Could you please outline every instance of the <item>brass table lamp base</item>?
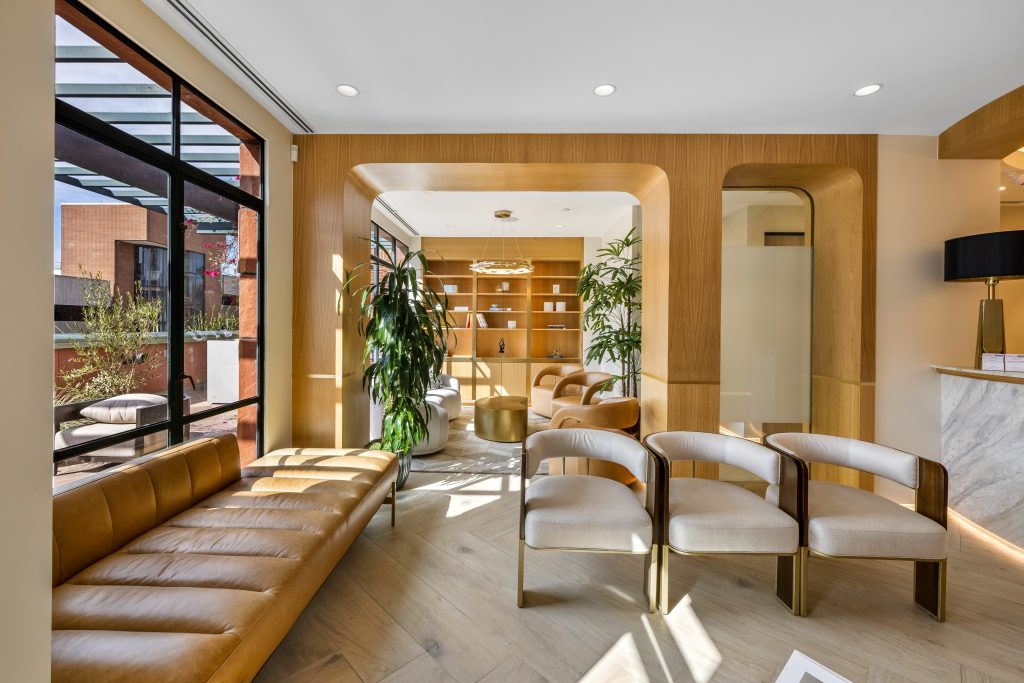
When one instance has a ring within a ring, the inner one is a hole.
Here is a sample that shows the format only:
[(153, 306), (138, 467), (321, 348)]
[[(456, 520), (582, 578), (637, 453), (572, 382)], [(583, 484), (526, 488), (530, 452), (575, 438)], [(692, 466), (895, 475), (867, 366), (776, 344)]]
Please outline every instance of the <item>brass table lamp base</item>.
[(982, 355), (987, 353), (1002, 354), (1006, 352), (1003, 308), (1003, 303), (1001, 299), (990, 298), (980, 301), (976, 349), (975, 366), (978, 370), (982, 368)]

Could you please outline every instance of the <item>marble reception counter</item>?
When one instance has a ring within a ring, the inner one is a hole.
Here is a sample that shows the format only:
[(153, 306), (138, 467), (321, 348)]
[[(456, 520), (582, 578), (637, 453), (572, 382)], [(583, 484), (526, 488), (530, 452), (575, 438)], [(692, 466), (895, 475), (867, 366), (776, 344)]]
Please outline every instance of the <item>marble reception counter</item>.
[(1024, 373), (999, 372), (947, 366), (932, 366), (941, 376), (942, 461), (949, 474), (949, 504), (951, 508), (992, 533), (1020, 547), (1024, 547)]

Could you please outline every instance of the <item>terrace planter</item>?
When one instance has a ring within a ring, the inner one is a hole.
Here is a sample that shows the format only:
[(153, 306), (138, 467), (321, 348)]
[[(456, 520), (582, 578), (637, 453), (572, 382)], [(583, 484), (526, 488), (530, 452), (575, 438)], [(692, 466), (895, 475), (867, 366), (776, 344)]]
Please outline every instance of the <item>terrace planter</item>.
[(216, 404), (232, 403), (239, 400), (239, 339), (211, 339), (206, 342), (207, 380), (207, 401)]

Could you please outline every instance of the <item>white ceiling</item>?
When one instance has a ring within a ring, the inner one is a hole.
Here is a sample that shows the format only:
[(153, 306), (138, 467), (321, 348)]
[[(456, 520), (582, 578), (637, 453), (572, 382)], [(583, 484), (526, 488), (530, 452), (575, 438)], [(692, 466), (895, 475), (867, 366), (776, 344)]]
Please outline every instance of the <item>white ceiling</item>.
[[(1024, 7), (1022, 0), (860, 0), (856, 2), (801, 0), (658, 1), (654, 0), (523, 0), (519, 2), (476, 2), (465, 0), (296, 0), (188, 0), (191, 5), (320, 133), (495, 132), (857, 132), (935, 135), (976, 108), (1023, 84), (1019, 53)], [(144, 0), (205, 54), (236, 78), (262, 102), (269, 102), (163, 0)], [(885, 84), (880, 94), (854, 99), (853, 90), (875, 81)], [(618, 93), (602, 99), (591, 94), (596, 84), (617, 84)], [(350, 99), (334, 92), (340, 82), (356, 85), (362, 94)]]
[(380, 197), (423, 236), (462, 237), (485, 237), (494, 225), (494, 210), (510, 209), (516, 221), (504, 224), (499, 222), (493, 234), (500, 238), (502, 226), (510, 238), (509, 226), (516, 237), (549, 237), (602, 236), (612, 230), (628, 229), (632, 216), (632, 206), (639, 203), (631, 194), (618, 192), (445, 192), (398, 191), (385, 193)]

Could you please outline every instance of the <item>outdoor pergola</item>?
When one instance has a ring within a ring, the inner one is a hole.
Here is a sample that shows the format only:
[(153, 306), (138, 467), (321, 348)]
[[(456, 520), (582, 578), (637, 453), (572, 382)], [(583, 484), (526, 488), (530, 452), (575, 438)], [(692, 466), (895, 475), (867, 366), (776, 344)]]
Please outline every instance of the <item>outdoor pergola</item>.
[[(56, 96), (143, 142), (168, 153), (172, 153), (173, 135), (172, 95), (170, 91), (150, 79), (118, 55), (71, 28), (58, 26), (56, 54)], [(126, 155), (109, 149), (73, 132), (57, 128), (54, 173), (57, 181), (112, 199), (167, 214), (169, 208), (166, 174)], [(228, 131), (209, 116), (193, 108), (183, 93), (181, 105), (180, 159), (236, 187), (240, 186), (242, 140)], [(206, 192), (197, 192), (195, 200), (185, 207), (185, 215), (200, 224), (203, 232), (233, 231), (237, 229), (237, 204)], [(87, 44), (61, 44), (63, 38), (70, 42)]]

